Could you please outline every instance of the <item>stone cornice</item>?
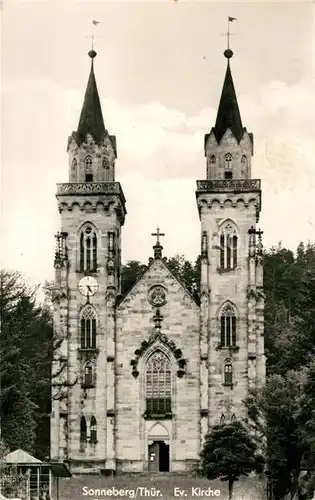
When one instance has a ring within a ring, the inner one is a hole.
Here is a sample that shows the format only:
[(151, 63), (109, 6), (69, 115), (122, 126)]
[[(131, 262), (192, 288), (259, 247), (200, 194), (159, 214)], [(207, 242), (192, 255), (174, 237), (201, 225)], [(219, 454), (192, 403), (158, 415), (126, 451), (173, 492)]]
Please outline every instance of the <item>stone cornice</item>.
[(261, 179), (217, 179), (215, 180), (197, 180), (197, 193), (206, 193), (229, 192), (239, 193), (244, 192), (261, 192)]
[(117, 194), (121, 197), (124, 202), (126, 201), (120, 184), (119, 182), (88, 182), (84, 183), (57, 183), (57, 196), (68, 195), (79, 195), (102, 194)]

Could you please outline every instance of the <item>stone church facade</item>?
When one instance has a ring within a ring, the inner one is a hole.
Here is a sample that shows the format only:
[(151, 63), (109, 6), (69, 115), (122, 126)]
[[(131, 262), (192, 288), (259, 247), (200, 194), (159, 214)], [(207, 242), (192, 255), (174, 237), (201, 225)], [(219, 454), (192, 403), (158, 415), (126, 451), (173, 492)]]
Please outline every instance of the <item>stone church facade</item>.
[(54, 302), (54, 332), (57, 345), (53, 367), (53, 393), (51, 423), (51, 458), (68, 462), (73, 472), (117, 471), (182, 472), (193, 469), (197, 465), (204, 437), (211, 425), (245, 417), (244, 399), (250, 388), (261, 388), (265, 378), (264, 333), (264, 305), (261, 231), (256, 230), (262, 202), (260, 180), (251, 178), (251, 160), (253, 153), (253, 137), (242, 124), (230, 67), (231, 50), (226, 50), (227, 68), (215, 125), (205, 137), (206, 179), (197, 181), (196, 197), (200, 220), (201, 281), (197, 301), (169, 269), (163, 256), (159, 233), (148, 268), (125, 296), (121, 296), (121, 229), (125, 222), (126, 202), (121, 185), (115, 178), (116, 140), (105, 128), (94, 72), (94, 50), (89, 54), (91, 58), (91, 69), (78, 127), (68, 140), (69, 182), (57, 186), (57, 198), (61, 221), (55, 256), (56, 284)]

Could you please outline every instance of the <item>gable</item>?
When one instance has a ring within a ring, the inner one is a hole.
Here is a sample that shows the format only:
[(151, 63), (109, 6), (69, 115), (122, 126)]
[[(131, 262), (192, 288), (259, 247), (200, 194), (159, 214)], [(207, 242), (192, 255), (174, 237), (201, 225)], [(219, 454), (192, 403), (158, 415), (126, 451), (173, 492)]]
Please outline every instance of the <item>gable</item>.
[[(165, 296), (165, 303), (174, 301), (175, 302), (181, 299), (184, 300), (188, 307), (198, 309), (199, 307), (195, 299), (187, 289), (173, 273), (162, 259), (153, 259), (148, 268), (139, 279), (117, 305), (117, 309), (125, 307), (127, 303), (131, 304), (137, 296), (142, 303), (145, 301), (149, 304), (158, 307), (163, 305), (163, 292)], [(158, 299), (157, 295), (161, 295)]]

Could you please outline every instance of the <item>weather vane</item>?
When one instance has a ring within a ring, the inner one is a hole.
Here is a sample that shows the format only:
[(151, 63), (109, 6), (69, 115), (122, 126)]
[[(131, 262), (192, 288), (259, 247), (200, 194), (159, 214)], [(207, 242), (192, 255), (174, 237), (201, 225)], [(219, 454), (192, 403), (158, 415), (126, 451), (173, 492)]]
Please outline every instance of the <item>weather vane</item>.
[(94, 49), (94, 41), (95, 37), (94, 32), (94, 26), (96, 26), (101, 23), (100, 22), (95, 20), (92, 20), (92, 35), (91, 35), (86, 38), (91, 38), (92, 48), (93, 51)]
[(230, 47), (230, 23), (238, 19), (235, 18), (230, 16), (228, 16), (228, 21), (227, 38), (227, 48), (229, 51)]

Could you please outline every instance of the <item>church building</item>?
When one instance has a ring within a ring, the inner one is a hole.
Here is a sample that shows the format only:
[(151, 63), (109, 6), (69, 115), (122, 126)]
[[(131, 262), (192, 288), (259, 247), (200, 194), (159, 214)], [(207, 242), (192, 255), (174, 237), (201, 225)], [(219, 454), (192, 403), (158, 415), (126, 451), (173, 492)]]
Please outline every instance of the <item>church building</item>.
[(51, 424), (51, 459), (68, 463), (72, 472), (184, 472), (196, 468), (205, 435), (212, 425), (244, 418), (246, 414), (243, 402), (250, 388), (261, 388), (265, 379), (263, 270), (262, 263), (262, 232), (256, 228), (261, 208), (261, 181), (251, 177), (251, 162), (254, 147), (252, 134), (243, 127), (230, 67), (233, 52), (229, 49), (225, 51), (227, 66), (215, 124), (205, 136), (204, 147), (206, 162), (205, 180), (197, 180), (196, 199), (200, 222), (201, 277), (198, 299), (194, 298), (168, 267), (163, 255), (159, 229), (148, 268), (126, 295), (121, 295), (121, 230), (127, 214), (123, 189), (115, 175), (117, 152), (116, 137), (108, 132), (104, 123), (94, 70), (95, 50), (90, 50), (91, 68), (78, 127), (68, 140), (69, 182), (57, 185), (57, 200), (61, 223), (55, 255), (56, 291), (54, 301), (54, 333), (57, 344), (52, 374), (53, 386)]

